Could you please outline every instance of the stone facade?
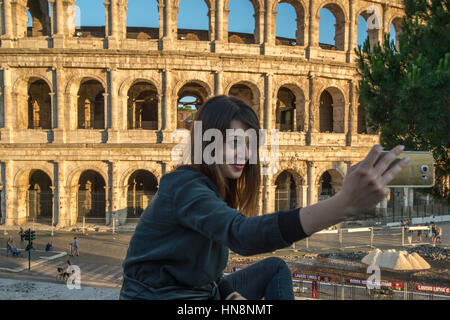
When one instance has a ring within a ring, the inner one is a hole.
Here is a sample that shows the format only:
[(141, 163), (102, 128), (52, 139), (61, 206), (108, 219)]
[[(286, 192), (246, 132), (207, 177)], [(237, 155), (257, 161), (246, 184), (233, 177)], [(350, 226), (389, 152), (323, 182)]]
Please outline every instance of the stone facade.
[[(262, 189), (254, 191), (259, 198), (259, 213), (263, 214), (292, 205), (303, 206), (317, 202), (326, 188), (333, 194), (339, 190), (348, 167), (361, 160), (379, 139), (378, 135), (363, 132), (363, 121), (358, 110), (357, 78), (354, 50), (357, 38), (357, 22), (360, 15), (368, 18), (367, 8), (374, 4), (381, 12), (380, 30), (369, 31), (370, 41), (377, 41), (403, 14), (401, 0), (286, 0), (296, 9), (298, 28), (295, 42), (277, 39), (275, 35), (277, 0), (251, 0), (255, 10), (255, 30), (253, 35), (234, 34), (228, 33), (228, 0), (205, 0), (209, 10), (209, 31), (177, 30), (178, 0), (158, 0), (159, 28), (126, 28), (127, 0), (105, 0), (105, 27), (76, 29), (72, 13), (75, 0), (28, 1), (24, 0), (0, 0), (0, 180), (2, 221), (8, 225), (19, 225), (30, 219), (30, 213), (50, 217), (58, 228), (73, 225), (79, 218), (83, 207), (85, 216), (102, 217), (109, 225), (112, 215), (124, 223), (137, 204), (135, 194), (140, 194), (142, 207), (156, 191), (161, 176), (172, 169), (171, 152), (178, 141), (172, 138), (177, 126), (177, 107), (179, 99), (187, 95), (194, 96), (203, 102), (213, 95), (230, 94), (239, 96), (252, 106), (259, 116), (261, 128), (280, 130), (280, 170), (273, 176), (264, 176)], [(336, 17), (336, 45), (327, 47), (319, 43), (319, 11), (327, 7)], [(33, 27), (27, 30), (27, 10), (31, 11)], [(51, 204), (43, 205), (43, 198), (43, 194), (50, 194)], [(332, 179), (324, 186), (324, 172)], [(43, 177), (52, 183), (38, 182)]]

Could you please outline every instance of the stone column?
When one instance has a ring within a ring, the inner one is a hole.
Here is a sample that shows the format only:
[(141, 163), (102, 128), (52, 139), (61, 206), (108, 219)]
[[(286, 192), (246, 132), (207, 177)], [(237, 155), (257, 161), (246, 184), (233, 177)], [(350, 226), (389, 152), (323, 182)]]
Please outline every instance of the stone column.
[(308, 76), (308, 85), (309, 83), (308, 97), (307, 101), (305, 105), (305, 132), (311, 133), (313, 132), (317, 132), (317, 129), (315, 127), (316, 117), (314, 104), (315, 82), (317, 78), (316, 76), (310, 73)]
[(103, 93), (104, 101), (104, 126), (105, 132), (108, 128), (108, 110), (109, 112), (108, 103), (108, 98), (109, 94), (107, 93)]
[(107, 0), (103, 3), (105, 7), (105, 37), (109, 38), (111, 30), (111, 21), (110, 12), (111, 2)]
[(171, 70), (167, 67), (163, 72), (163, 115), (164, 113), (163, 120), (163, 130), (170, 131), (174, 131), (176, 128), (176, 112), (175, 115), (175, 121), (173, 114), (173, 108), (171, 96), (172, 84), (172, 79)]
[(5, 173), (4, 182), (5, 183), (4, 188), (5, 189), (4, 196), (5, 200), (1, 199), (5, 202), (5, 211), (4, 215), (6, 218), (5, 222), (7, 227), (15, 225), (18, 215), (14, 201), (16, 195), (14, 186), (13, 175), (13, 160), (8, 160), (4, 162), (4, 171)]
[(274, 129), (275, 128), (274, 117), (273, 118), (274, 111), (275, 105), (274, 107), (273, 94), (273, 74), (271, 73), (266, 73), (265, 76), (265, 98), (266, 96), (264, 107), (265, 107), (264, 114), (264, 126), (261, 128), (265, 128), (270, 131)]
[(113, 218), (112, 213), (111, 211), (112, 207), (110, 204), (110, 195), (109, 197), (110, 189), (111, 189), (110, 186), (105, 186), (105, 213), (106, 217), (105, 221), (105, 225), (111, 225), (109, 224), (113, 221), (111, 219)]
[(309, 1), (309, 13), (305, 15), (308, 17), (307, 29), (305, 33), (307, 34), (305, 38), (306, 56), (307, 59), (311, 58), (312, 52), (310, 52), (319, 47), (318, 31), (319, 25), (319, 20), (315, 18), (315, 16), (314, 12), (315, 6), (313, 6), (313, 1)]
[(216, 4), (213, 2), (211, 2), (211, 7), (210, 7), (208, 12), (209, 22), (209, 33), (208, 31), (209, 37), (209, 41), (214, 42), (216, 34), (215, 27), (216, 29), (216, 11), (214, 5)]
[(264, 53), (266, 54), (270, 53), (270, 47), (275, 45), (276, 32), (274, 32), (274, 26), (276, 22), (276, 16), (277, 12), (276, 10), (272, 11), (270, 7), (271, 7), (271, 1), (267, 0), (265, 0), (265, 12), (264, 19), (265, 23), (264, 34)]
[(119, 5), (118, 0), (110, 0), (111, 16), (111, 22), (110, 29), (111, 27), (110, 33), (113, 38), (117, 40), (119, 37), (119, 31), (120, 33), (119, 26), (119, 11), (118, 7)]
[(0, 134), (1, 132), (0, 138), (2, 143), (9, 143), (13, 142), (13, 135), (14, 121), (15, 117), (14, 115), (15, 109), (13, 105), (12, 87), (11, 78), (11, 69), (7, 66), (2, 68), (3, 78), (3, 87), (4, 85), (3, 93), (3, 97), (4, 107), (3, 112), (4, 120), (3, 118), (4, 123), (4, 127), (0, 129)]
[(215, 73), (215, 95), (220, 95), (224, 94), (223, 89), (223, 71), (219, 70), (216, 70)]
[(50, 111), (51, 109), (50, 129), (55, 129), (58, 123), (57, 118), (55, 118), (58, 114), (57, 110), (57, 106), (54, 100), (55, 100), (55, 92), (51, 92), (49, 93), (50, 99)]
[(316, 172), (313, 162), (309, 161), (307, 161), (307, 174), (308, 190), (307, 205), (311, 205), (317, 202), (317, 195), (318, 187), (315, 183), (315, 176)]
[(60, 36), (64, 36), (64, 25), (65, 17), (62, 0), (56, 0), (56, 35)]
[[(0, 224), (4, 224), (6, 222), (5, 209), (4, 195), (3, 190), (3, 186), (1, 183), (1, 179), (0, 182), (0, 209), (1, 215), (0, 220)], [(1, 162), (0, 164), (1, 166)]]
[(7, 0), (3, 0), (4, 23), (4, 35), (0, 35), (1, 39), (2, 39), (1, 43), (1, 47), (4, 48), (12, 48), (13, 46), (13, 42), (14, 34), (13, 25), (12, 10), (11, 1)]
[(254, 34), (255, 38), (255, 43), (258, 44), (263, 44), (264, 42), (265, 22), (264, 15), (265, 17), (265, 10), (260, 7), (259, 12), (255, 12), (255, 30)]
[(158, 1), (159, 25), (159, 39), (161, 39), (164, 37), (165, 27), (165, 23), (164, 12), (165, 5), (164, 1)]
[(118, 91), (118, 87), (119, 77), (118, 72), (116, 68), (108, 69), (109, 77), (109, 91), (110, 113), (110, 139), (108, 139), (108, 142), (120, 142), (120, 130), (119, 119), (126, 118), (126, 108), (124, 114), (124, 108), (128, 107), (126, 102), (124, 106), (119, 102)]
[(112, 182), (112, 194), (111, 192), (112, 200), (111, 198), (112, 209), (111, 211), (113, 216), (118, 220), (120, 224), (124, 224), (126, 221), (127, 211), (126, 207), (124, 208), (121, 207), (121, 193), (119, 177), (119, 165), (118, 161), (109, 161), (109, 171), (110, 179)]
[(308, 185), (298, 185), (296, 186), (297, 202), (297, 207), (304, 207), (308, 206)]
[(65, 166), (66, 162), (63, 160), (54, 163), (54, 182), (56, 187), (55, 202), (56, 210), (55, 221), (57, 228), (68, 226), (70, 223), (67, 210), (66, 190), (65, 183)]
[(163, 37), (161, 40), (161, 48), (164, 50), (170, 50), (176, 38), (176, 32), (177, 26), (175, 25), (174, 14), (174, 9), (172, 1), (166, 0), (164, 5), (163, 24), (164, 28)]
[(258, 203), (257, 214), (260, 215), (264, 214), (264, 186), (262, 183), (259, 189), (258, 198)]
[(224, 0), (216, 0), (215, 11), (215, 32), (213, 50), (215, 52), (223, 52), (224, 34)]
[(55, 106), (57, 117), (57, 125), (54, 131), (54, 141), (60, 143), (65, 143), (66, 140), (65, 131), (69, 126), (68, 119), (65, 118), (66, 112), (66, 107), (64, 101), (64, 71), (62, 66), (58, 66), (53, 68), (53, 76), (54, 82), (53, 86), (56, 90)]
[(346, 54), (347, 54), (346, 60), (349, 64), (349, 62), (353, 62), (354, 52), (355, 47), (354, 44), (354, 38), (358, 38), (355, 35), (355, 29), (356, 29), (356, 35), (357, 33), (357, 28), (356, 28), (355, 27), (357, 23), (357, 19), (358, 18), (354, 17), (354, 9), (353, 0), (348, 0), (349, 2), (349, 22), (345, 26), (347, 34), (347, 41), (346, 50), (347, 50)]
[(266, 206), (264, 214), (267, 214), (275, 212), (275, 194), (276, 186), (273, 181), (273, 176), (268, 176), (266, 180), (266, 184), (265, 186), (266, 190), (265, 197), (265, 204)]

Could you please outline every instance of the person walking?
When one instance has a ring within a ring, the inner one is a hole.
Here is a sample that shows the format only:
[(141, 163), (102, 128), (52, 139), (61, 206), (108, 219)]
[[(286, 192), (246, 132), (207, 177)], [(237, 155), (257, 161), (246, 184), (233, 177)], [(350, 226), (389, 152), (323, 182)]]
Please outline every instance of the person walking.
[(20, 226), (19, 236), (20, 234), (21, 244), (23, 244), (25, 235), (24, 232), (23, 228), (21, 227)]
[(79, 245), (77, 237), (74, 237), (73, 246), (73, 255), (79, 256), (79, 250), (78, 252)]

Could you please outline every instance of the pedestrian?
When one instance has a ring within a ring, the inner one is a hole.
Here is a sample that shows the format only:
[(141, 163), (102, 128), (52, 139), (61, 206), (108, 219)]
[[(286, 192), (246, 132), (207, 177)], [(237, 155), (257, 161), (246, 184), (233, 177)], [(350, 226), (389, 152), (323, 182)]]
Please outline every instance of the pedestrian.
[(48, 242), (46, 246), (45, 251), (48, 252), (53, 251), (53, 249), (52, 242)]
[(24, 231), (22, 227), (20, 227), (19, 236), (20, 234), (21, 244), (24, 242), (24, 238), (25, 236)]
[[(418, 241), (421, 242), (422, 240), (422, 230), (418, 229), (420, 230), (417, 230)], [(420, 223), (419, 225), (418, 223), (418, 227), (421, 227)]]
[(430, 224), (435, 224), (435, 215), (433, 214), (430, 218)]
[(73, 246), (73, 255), (79, 256), (79, 250), (78, 252), (79, 245), (77, 237), (74, 237)]
[[(364, 160), (348, 169), (340, 191), (333, 196), (314, 205), (258, 215), (258, 198), (255, 193), (261, 186), (261, 164), (258, 156), (259, 140), (259, 120), (254, 110), (239, 98), (228, 96), (219, 96), (208, 99), (198, 110), (191, 131), (190, 149), (194, 153), (189, 164), (182, 164), (161, 178), (157, 194), (144, 211), (131, 239), (123, 267), (123, 282), (119, 299), (222, 299), (242, 296), (247, 299), (294, 300), (292, 274), (285, 261), (277, 257), (269, 257), (229, 275), (222, 274), (228, 262), (229, 249), (244, 256), (270, 252), (286, 247), (321, 230), (337, 224), (347, 219), (358, 219), (361, 214), (373, 209), (389, 192), (387, 185), (408, 163), (408, 159), (400, 161), (389, 167), (404, 148), (399, 145), (377, 162), (382, 150), (381, 146), (374, 146)], [(215, 148), (214, 160), (207, 156), (210, 139), (204, 139), (204, 133), (215, 132), (214, 141), (221, 143), (219, 149)], [(252, 138), (251, 148), (249, 142), (251, 133), (256, 133)]]
[(439, 243), (440, 244), (442, 243), (441, 239), (442, 231), (442, 227), (436, 227), (436, 232), (435, 243)]
[(29, 251), (33, 250), (33, 251), (37, 250), (33, 247), (33, 242), (31, 242), (26, 246), (25, 251)]
[(431, 233), (432, 231), (432, 235), (431, 239), (434, 246), (436, 242), (436, 240), (437, 226), (433, 223), (432, 226)]

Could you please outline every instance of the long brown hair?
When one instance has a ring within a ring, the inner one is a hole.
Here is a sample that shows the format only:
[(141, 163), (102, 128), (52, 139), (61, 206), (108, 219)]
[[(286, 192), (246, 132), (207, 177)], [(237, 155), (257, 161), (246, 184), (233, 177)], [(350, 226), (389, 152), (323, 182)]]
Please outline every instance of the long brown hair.
[[(256, 152), (256, 164), (246, 163), (241, 176), (237, 179), (229, 179), (224, 177), (215, 163), (211, 165), (204, 163), (203, 156), (201, 164), (194, 164), (194, 157), (191, 155), (191, 161), (190, 165), (210, 178), (217, 186), (222, 199), (231, 207), (239, 210), (247, 216), (253, 216), (257, 215), (257, 208), (259, 192), (261, 183), (260, 170), (260, 163), (259, 152)], [(195, 121), (202, 121), (202, 138), (205, 131), (209, 129), (216, 129), (220, 131), (225, 140), (226, 134), (226, 129), (230, 129), (230, 122), (234, 119), (238, 119), (247, 125), (249, 129), (254, 129), (256, 133), (258, 150), (259, 150), (259, 121), (257, 116), (253, 109), (241, 99), (231, 96), (220, 95), (211, 98), (204, 103), (199, 109), (195, 115)], [(192, 155), (194, 148), (194, 125), (190, 129)], [(208, 142), (202, 140), (202, 153)]]

